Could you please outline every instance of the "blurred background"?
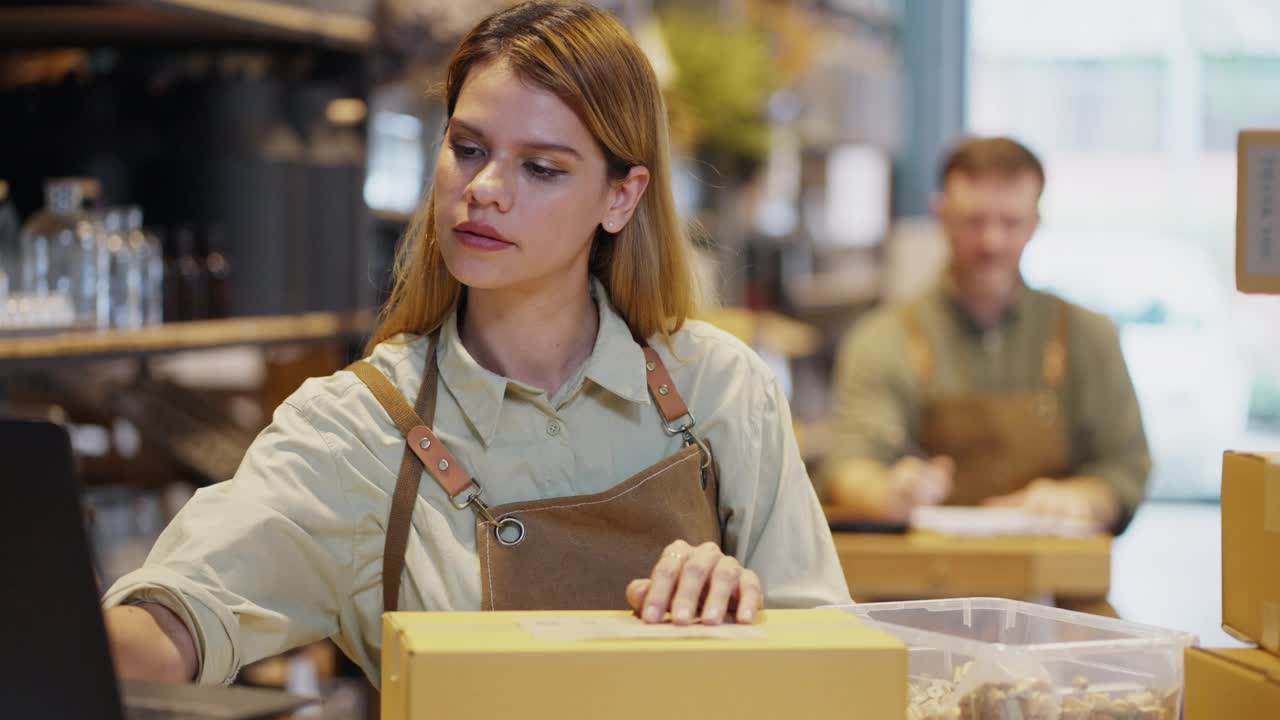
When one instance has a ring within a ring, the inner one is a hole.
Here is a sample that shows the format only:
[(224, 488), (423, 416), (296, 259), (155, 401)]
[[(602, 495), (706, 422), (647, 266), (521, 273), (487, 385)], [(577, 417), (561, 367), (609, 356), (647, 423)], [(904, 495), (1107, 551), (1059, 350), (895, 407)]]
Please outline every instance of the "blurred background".
[[(1112, 601), (1125, 617), (1217, 635), (1218, 493), (1221, 450), (1280, 448), (1280, 300), (1239, 295), (1233, 285), (1236, 131), (1280, 124), (1280, 0), (616, 0), (601, 3), (627, 23), (649, 55), (668, 95), (681, 213), (694, 225), (711, 298), (706, 315), (748, 340), (773, 364), (789, 391), (806, 461), (823, 458), (833, 352), (841, 335), (867, 310), (921, 291), (945, 262), (944, 241), (928, 211), (941, 155), (964, 134), (1008, 134), (1030, 145), (1047, 166), (1042, 227), (1023, 260), (1027, 281), (1110, 316), (1118, 325), (1154, 454), (1150, 501), (1114, 548)], [(0, 0), (0, 412), (60, 419), (73, 429), (103, 586), (141, 562), (160, 528), (196, 487), (228, 478), (272, 409), (306, 377), (331, 373), (357, 356), (387, 287), (393, 252), (431, 174), (442, 131), (443, 105), (431, 91), (462, 34), (503, 0)]]

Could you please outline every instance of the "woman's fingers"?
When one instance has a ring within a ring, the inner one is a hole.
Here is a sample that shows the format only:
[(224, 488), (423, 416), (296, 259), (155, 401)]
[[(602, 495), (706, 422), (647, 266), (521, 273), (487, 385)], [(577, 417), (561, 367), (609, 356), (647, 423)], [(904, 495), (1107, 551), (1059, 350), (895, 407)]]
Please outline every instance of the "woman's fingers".
[(749, 624), (754, 622), (759, 610), (763, 608), (763, 596), (759, 578), (754, 571), (743, 569), (739, 584), (739, 593), (736, 618), (738, 623)]
[[(721, 550), (716, 544), (708, 542), (694, 548), (685, 560), (670, 605), (672, 620), (675, 624), (684, 625), (692, 623), (698, 610), (699, 602), (703, 596), (713, 571), (724, 556)], [(646, 604), (652, 606), (652, 598)]]
[(685, 541), (678, 540), (667, 546), (650, 575), (650, 584), (644, 599), (642, 618), (645, 622), (654, 623), (661, 622), (678, 584), (685, 561), (692, 549)]
[(710, 581), (702, 607), (701, 618), (704, 624), (714, 625), (719, 624), (726, 618), (732, 602), (736, 599), (739, 593), (739, 584), (744, 569), (735, 557), (722, 555), (710, 574)]

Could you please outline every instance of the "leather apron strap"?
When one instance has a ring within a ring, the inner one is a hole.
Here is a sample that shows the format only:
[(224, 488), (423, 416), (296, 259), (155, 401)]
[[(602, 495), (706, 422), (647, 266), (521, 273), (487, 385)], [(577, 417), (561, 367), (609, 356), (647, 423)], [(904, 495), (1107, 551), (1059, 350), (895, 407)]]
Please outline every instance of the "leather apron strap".
[[(391, 612), (397, 609), (412, 513), (418, 494), (421, 475), (424, 469), (423, 459), (413, 451), (414, 443), (408, 443), (404, 451), (389, 514), (383, 552), (383, 612)], [(430, 426), (434, 418), (438, 379), (438, 365), (436, 361), (437, 340), (434, 336), (429, 343), (425, 374), (414, 407), (410, 407), (402, 395), (384, 374), (365, 361), (358, 361), (347, 368), (356, 374), (366, 385), (406, 438), (417, 428)]]

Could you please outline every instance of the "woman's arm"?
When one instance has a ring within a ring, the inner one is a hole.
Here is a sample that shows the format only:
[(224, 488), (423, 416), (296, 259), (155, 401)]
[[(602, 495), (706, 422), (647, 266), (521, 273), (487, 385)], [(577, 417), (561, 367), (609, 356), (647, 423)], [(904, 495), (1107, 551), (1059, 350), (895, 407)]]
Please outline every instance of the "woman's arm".
[(175, 683), (190, 682), (195, 678), (198, 668), (195, 644), (185, 625), (177, 615), (163, 606), (155, 603), (142, 603), (109, 608), (103, 612), (109, 644), (118, 675), (123, 678)]

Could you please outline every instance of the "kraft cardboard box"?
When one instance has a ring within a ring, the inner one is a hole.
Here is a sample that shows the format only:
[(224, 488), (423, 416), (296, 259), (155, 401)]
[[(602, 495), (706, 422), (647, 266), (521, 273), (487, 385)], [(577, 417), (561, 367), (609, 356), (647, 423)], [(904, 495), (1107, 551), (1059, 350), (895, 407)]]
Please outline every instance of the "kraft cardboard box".
[(1280, 653), (1280, 453), (1252, 453), (1226, 452), (1223, 463), (1221, 518), (1222, 533), (1223, 629), (1243, 641), (1257, 644), (1274, 653)]
[(382, 656), (382, 716), (383, 720), (472, 719), (511, 716), (526, 720), (547, 720), (578, 717), (622, 720), (683, 717), (748, 719), (855, 717), (865, 720), (902, 720), (906, 714), (907, 653), (903, 644), (838, 609), (767, 611), (756, 625), (679, 628), (671, 624), (645, 625), (627, 612), (532, 612), (392, 613), (384, 616)]
[(1184, 657), (1185, 690), (1184, 695), (1184, 720), (1259, 720), (1280, 718), (1280, 659), (1260, 649), (1219, 649), (1187, 648)]
[(1280, 293), (1280, 131), (1244, 130), (1238, 135), (1237, 174), (1237, 230), (1236, 287), (1242, 292), (1275, 294)]

